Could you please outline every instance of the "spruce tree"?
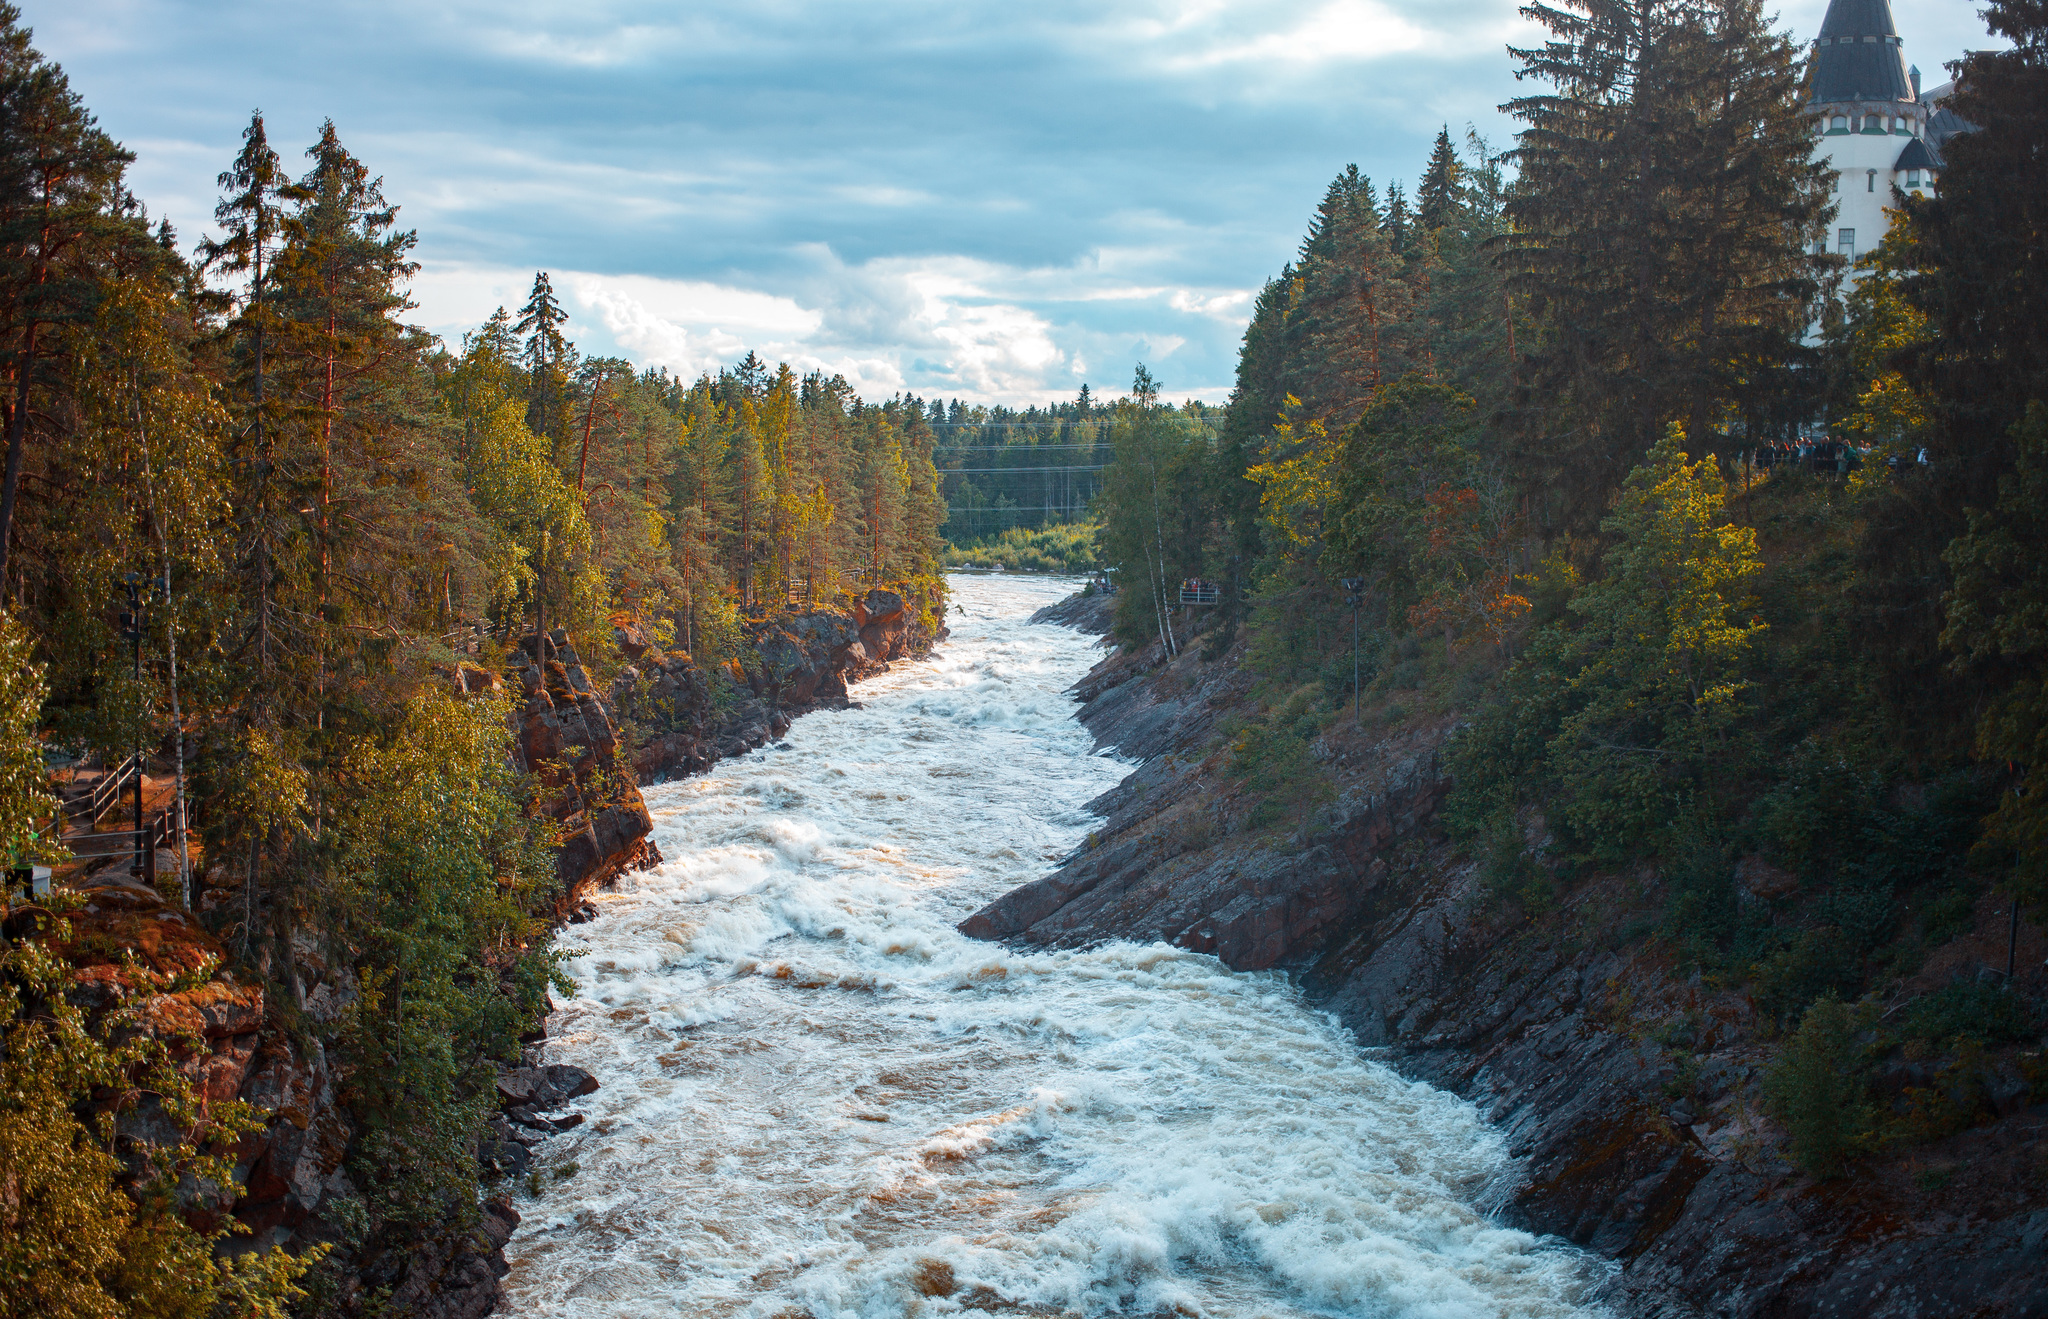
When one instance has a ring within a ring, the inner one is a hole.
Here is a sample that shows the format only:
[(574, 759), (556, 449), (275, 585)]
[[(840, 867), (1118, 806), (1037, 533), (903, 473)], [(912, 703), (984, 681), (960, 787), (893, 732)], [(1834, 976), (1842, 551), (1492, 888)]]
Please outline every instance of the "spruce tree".
[(1946, 106), (1977, 128), (1946, 140), (1938, 196), (1910, 207), (1914, 240), (1908, 264), (1920, 272), (1906, 286), (1933, 330), (1926, 347), (1914, 354), (1912, 376), (1935, 396), (1939, 423), (1932, 450), (1959, 481), (1959, 499), (1981, 509), (1994, 502), (1999, 476), (2014, 466), (2012, 431), (2032, 402), (2048, 402), (2048, 194), (2041, 181), (2048, 176), (2048, 8), (2029, 0), (1997, 0), (1983, 12), (1992, 31), (2013, 41), (2013, 50), (1974, 52), (1953, 67), (1956, 91)]
[(1303, 248), (1287, 318), (1289, 392), (1300, 398), (1312, 416), (1334, 432), (1354, 419), (1367, 406), (1374, 389), (1406, 370), (1406, 322), (1413, 300), (1402, 278), (1404, 266), (1384, 228), (1371, 183), (1352, 166), (1333, 182)]
[(225, 229), (222, 238), (202, 240), (198, 248), (204, 269), (247, 277), (237, 316), (228, 328), (242, 377), (242, 423), (236, 428), (235, 461), (241, 476), (236, 504), (242, 543), (239, 550), (248, 593), (251, 632), (257, 671), (266, 676), (273, 670), (276, 626), (274, 599), (278, 541), (285, 533), (285, 493), (280, 481), (268, 381), (271, 312), (265, 303), (271, 277), (266, 268), (284, 225), (281, 192), (288, 181), (269, 142), (260, 109), (243, 132), (243, 147), (230, 169), (218, 175), (217, 184), (226, 194), (216, 207), (215, 218)]
[(1402, 185), (1398, 181), (1389, 184), (1382, 222), (1391, 250), (1398, 255), (1407, 256), (1410, 234), (1413, 221)]
[(1459, 217), (1463, 170), (1449, 136), (1447, 125), (1437, 135), (1429, 160), (1417, 189), (1416, 222), (1423, 230), (1436, 230), (1455, 223)]
[(1751, 407), (1745, 374), (1756, 364), (1802, 360), (1806, 311), (1822, 259), (1808, 254), (1828, 208), (1801, 108), (1800, 66), (1790, 41), (1769, 29), (1757, 0), (1567, 0), (1526, 10), (1553, 35), (1543, 47), (1520, 50), (1521, 76), (1551, 82), (1555, 93), (1518, 98), (1504, 107), (1525, 123), (1515, 154), (1522, 170), (1508, 207), (1507, 261), (1512, 294), (1549, 327), (1550, 339), (1528, 358), (1523, 384), (1528, 404), (1523, 445), (1537, 481), (1563, 498), (1550, 517), (1590, 528), (1611, 491), (1673, 419), (1683, 420), (1694, 445), (1707, 446), (1727, 413)]
[(549, 274), (537, 271), (527, 302), (521, 307), (519, 320), (512, 326), (514, 335), (525, 336), (524, 363), (530, 375), (529, 426), (537, 433), (559, 443), (566, 423), (564, 408), (569, 347), (559, 328), (568, 318), (553, 291)]
[(1995, 777), (2000, 796), (1977, 861), (2040, 919), (2048, 913), (2048, 712), (2048, 577), (2043, 568), (2042, 539), (2048, 532), (2048, 271), (2048, 191), (2048, 7), (2035, 0), (1996, 0), (1984, 12), (1991, 30), (2012, 40), (2012, 50), (1973, 53), (1955, 66), (1957, 92), (1949, 107), (1977, 128), (1947, 141), (1938, 197), (1911, 206), (1907, 290), (1932, 331), (1900, 356), (1932, 403), (1929, 480), (1946, 515), (1913, 527), (1924, 547), (1963, 518), (1967, 527), (1942, 553), (1953, 580), (1939, 601), (1946, 646), (1977, 716), (1974, 751)]

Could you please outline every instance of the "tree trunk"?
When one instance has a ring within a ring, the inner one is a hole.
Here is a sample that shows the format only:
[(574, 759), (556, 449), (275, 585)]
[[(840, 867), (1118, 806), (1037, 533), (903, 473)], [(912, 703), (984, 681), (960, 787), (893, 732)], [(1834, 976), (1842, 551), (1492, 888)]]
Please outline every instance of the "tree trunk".
[(12, 522), (24, 459), (26, 431), (37, 326), (32, 321), (25, 331), (23, 355), (18, 365), (14, 404), (7, 428), (7, 450), (4, 484), (0, 484), (0, 598), (4, 598), (6, 585)]

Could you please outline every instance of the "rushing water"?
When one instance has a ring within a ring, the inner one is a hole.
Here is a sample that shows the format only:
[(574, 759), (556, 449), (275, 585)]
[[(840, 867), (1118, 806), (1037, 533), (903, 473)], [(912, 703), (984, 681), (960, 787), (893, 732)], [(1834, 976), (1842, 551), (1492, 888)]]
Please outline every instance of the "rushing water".
[(604, 1088), (579, 1103), (590, 1122), (547, 1146), (548, 1181), (511, 1245), (508, 1309), (518, 1316), (891, 1316), (970, 1309), (1083, 1314), (1486, 1316), (1575, 1315), (1586, 1275), (1579, 1257), (1498, 1225), (1473, 1207), (1505, 1162), (1501, 1143), (1468, 1105), (1364, 1059), (1339, 1027), (1306, 1007), (1282, 975), (1231, 973), (1213, 959), (1160, 945), (1030, 952), (966, 940), (952, 926), (985, 901), (1035, 876), (1080, 841), (1093, 821), (1082, 807), (1127, 770), (1092, 747), (1062, 692), (1099, 654), (1084, 635), (1022, 621), (1071, 585), (1042, 579), (955, 578), (951, 639), (931, 661), (902, 666), (856, 689), (864, 710), (807, 715), (783, 743), (647, 794), (665, 864), (598, 898), (603, 918), (564, 933), (578, 992), (550, 1022), (549, 1058), (589, 1068)]

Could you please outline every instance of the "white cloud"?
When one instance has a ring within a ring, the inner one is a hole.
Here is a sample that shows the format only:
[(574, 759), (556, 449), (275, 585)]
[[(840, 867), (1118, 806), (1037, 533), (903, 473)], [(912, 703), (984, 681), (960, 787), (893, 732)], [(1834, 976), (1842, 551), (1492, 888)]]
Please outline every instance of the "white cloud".
[[(1072, 393), (1087, 376), (1089, 362), (1134, 355), (1155, 362), (1171, 357), (1201, 335), (1235, 330), (1228, 311), (1251, 296), (1242, 290), (1194, 290), (1126, 281), (1098, 253), (1069, 267), (1022, 268), (961, 256), (893, 257), (848, 264), (826, 247), (800, 249), (801, 265), (774, 290), (711, 282), (578, 271), (555, 271), (553, 281), (573, 317), (568, 328), (587, 353), (616, 353), (688, 378), (729, 365), (750, 350), (798, 370), (844, 375), (865, 398), (908, 392), (988, 403), (1040, 403)], [(501, 305), (514, 310), (526, 299), (532, 277), (529, 271), (427, 263), (414, 285), (421, 319), (453, 345)], [(1067, 315), (1084, 307), (1132, 320), (1133, 332), (1109, 333)], [(1174, 391), (1218, 400), (1228, 387)]]

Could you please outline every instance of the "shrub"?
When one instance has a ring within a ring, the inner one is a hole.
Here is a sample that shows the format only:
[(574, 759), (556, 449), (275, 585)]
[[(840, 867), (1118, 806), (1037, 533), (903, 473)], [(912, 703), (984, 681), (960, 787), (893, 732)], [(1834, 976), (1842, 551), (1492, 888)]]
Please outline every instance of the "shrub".
[(1313, 759), (1311, 744), (1322, 728), (1315, 687), (1307, 685), (1296, 692), (1276, 710), (1254, 722), (1247, 722), (1230, 737), (1230, 773), (1260, 798), (1247, 822), (1254, 829), (1298, 818), (1331, 796), (1330, 781)]
[(1837, 1176), (1846, 1160), (1868, 1147), (1875, 1112), (1868, 1098), (1866, 1052), (1857, 1038), (1862, 1027), (1858, 1012), (1830, 994), (1814, 1003), (1803, 1016), (1801, 1024), (1764, 1078), (1764, 1092), (1769, 1112), (1785, 1125), (1790, 1137), (1792, 1160), (1817, 1179)]
[[(64, 996), (69, 968), (36, 942), (25, 942), (0, 957), (0, 1193), (0, 1312), (63, 1319), (204, 1319), (221, 1312), (248, 1319), (283, 1319), (285, 1301), (304, 1294), (295, 1283), (325, 1252), (324, 1246), (297, 1260), (278, 1249), (246, 1253), (240, 1261), (215, 1258), (212, 1239), (186, 1225), (180, 1199), (231, 1183), (231, 1158), (203, 1153), (196, 1141), (226, 1142), (263, 1124), (240, 1102), (215, 1103), (205, 1111), (161, 1044), (117, 1015), (94, 1026)], [(117, 1157), (116, 1115), (148, 1107), (177, 1134), (172, 1143), (133, 1142), (129, 1163)]]
[(2034, 1036), (2040, 1025), (2032, 1006), (2005, 988), (1957, 982), (1922, 998), (1908, 1011), (1902, 1030), (1904, 1037), (1942, 1045), (1961, 1038), (1987, 1044), (2020, 1042)]

